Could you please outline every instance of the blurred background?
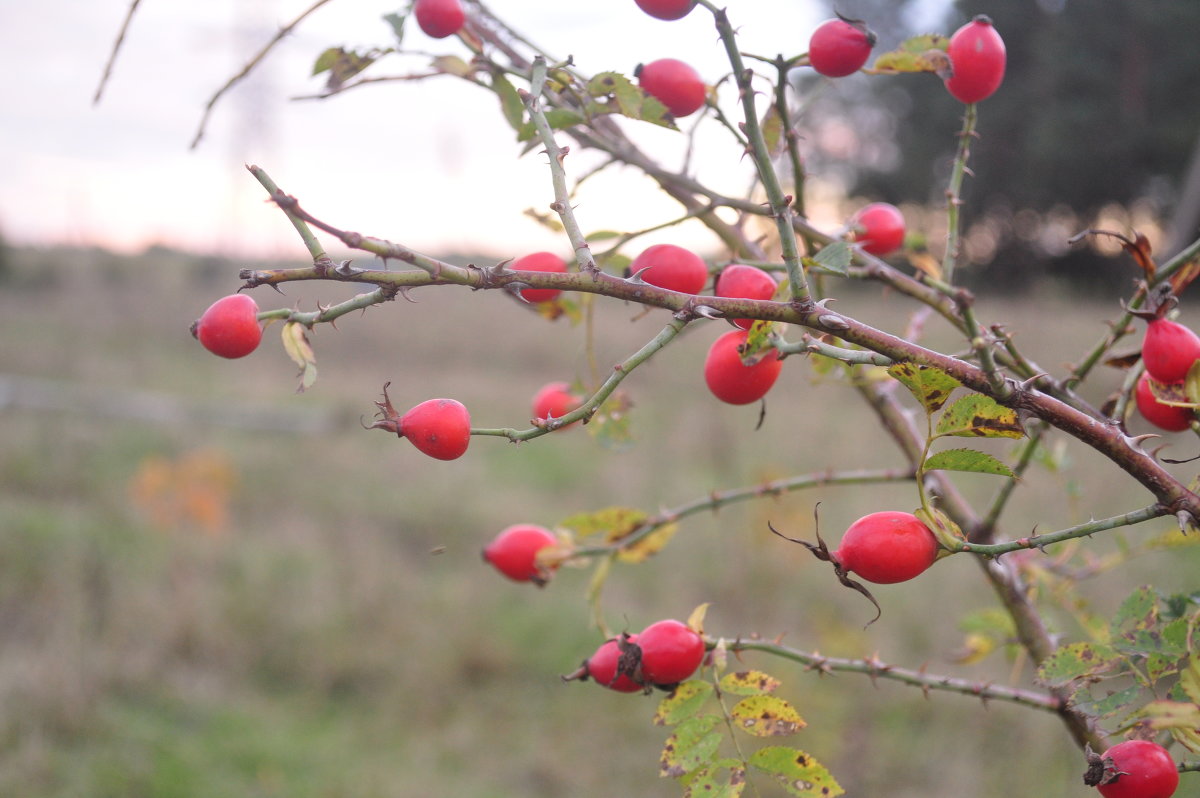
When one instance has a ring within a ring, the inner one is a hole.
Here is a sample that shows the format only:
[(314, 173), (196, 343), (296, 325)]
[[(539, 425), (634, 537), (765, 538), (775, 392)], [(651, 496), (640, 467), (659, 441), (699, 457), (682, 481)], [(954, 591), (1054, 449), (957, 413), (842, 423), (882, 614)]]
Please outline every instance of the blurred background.
[[(441, 395), (463, 400), (478, 426), (523, 426), (541, 384), (589, 377), (584, 332), (488, 292), (426, 290), (313, 333), (320, 379), (303, 395), (271, 327), (260, 351), (242, 361), (218, 361), (191, 341), (186, 328), (212, 300), (237, 289), (239, 268), (302, 264), (305, 249), (242, 166), (257, 162), (318, 216), (465, 264), (565, 245), (523, 211), (550, 201), (544, 163), (520, 154), (492, 96), (445, 78), (357, 90), (326, 100), (290, 101), (320, 91), (310, 66), (326, 46), (388, 46), (390, 4), (327, 4), (215, 106), (204, 138), (190, 150), (205, 103), (304, 3), (142, 3), (100, 103), (91, 103), (127, 4), (0, 1), (11, 78), (0, 89), (0, 144), (8, 154), (0, 199), (0, 795), (38, 797), (679, 795), (679, 785), (655, 775), (666, 728), (652, 726), (653, 700), (559, 681), (599, 644), (586, 601), (590, 570), (565, 568), (544, 591), (504, 581), (480, 563), (479, 549), (508, 523), (553, 524), (574, 513), (619, 505), (654, 512), (724, 489), (800, 473), (902, 464), (847, 389), (794, 358), (769, 398), (766, 413), (721, 405), (700, 387), (700, 362), (722, 324), (700, 325), (629, 378), (635, 445), (607, 448), (577, 428), (519, 446), (479, 437), (459, 462), (434, 462), (393, 437), (359, 429), (386, 380), (398, 407)], [(970, 281), (984, 321), (1003, 321), (1032, 358), (1058, 373), (1105, 334), (1137, 272), (1107, 241), (1069, 248), (1064, 240), (1088, 226), (1146, 233), (1163, 256), (1196, 235), (1196, 51), (1184, 40), (1200, 26), (1200, 5), (1176, 2), (842, 2), (840, 12), (867, 19), (887, 49), (911, 31), (951, 31), (977, 11), (990, 13), (1009, 48), (1008, 78), (983, 105), (966, 201)], [(766, 524), (812, 540), (816, 501), (827, 539), (867, 511), (915, 505), (911, 485), (819, 489), (688, 518), (663, 554), (610, 575), (602, 605), (612, 627), (635, 629), (710, 601), (709, 634), (767, 636), (832, 656), (868, 657), (968, 678), (1030, 684), (1029, 664), (1003, 654), (962, 662), (967, 636), (996, 606), (973, 563), (952, 558), (912, 584), (879, 588), (884, 618), (863, 632), (872, 609), (804, 551), (769, 534)], [(852, 796), (1046, 795), (1085, 796), (1082, 759), (1054, 716), (843, 675), (822, 677), (778, 660), (748, 655), (744, 664), (774, 673), (809, 725), (793, 742), (828, 765)], [(874, 198), (902, 204), (917, 236), (936, 248), (944, 179), (962, 109), (930, 75), (821, 81), (800, 74), (814, 216), (835, 228), (852, 207)], [(710, 23), (701, 12), (671, 25), (646, 18), (631, 2), (554, 8), (522, 0), (494, 0), (489, 7), (590, 73), (686, 53), (714, 83), (724, 74)], [(1022, 483), (1003, 530), (1016, 537), (1139, 508), (1150, 498), (1115, 468), (1077, 447), (1057, 446)], [(1104, 558), (1170, 528), (1154, 523), (1088, 541), (1096, 574), (1083, 584), (1088, 610), (1105, 615), (1138, 583), (1173, 592), (1196, 590), (1196, 549), (1147, 555), (1109, 572)], [(608, 173), (584, 185), (579, 211), (588, 229), (638, 228), (678, 213), (632, 174)], [(747, 0), (729, 6), (749, 51), (797, 54), (828, 6)], [(601, 302), (595, 355), (603, 367), (627, 356), (662, 328), (666, 314)], [(905, 330), (913, 307), (868, 285), (838, 289), (839, 308), (895, 333)], [(721, 131), (697, 133), (693, 168), (702, 179), (745, 190), (748, 164), (730, 159)], [(353, 296), (353, 285), (294, 284), (253, 292), (262, 307), (313, 307)], [(679, 164), (679, 135), (631, 128), (651, 151)], [(1078, 640), (1081, 629), (1042, 584), (1054, 632)], [(1105, 369), (1085, 393), (1100, 403), (1123, 376)], [(986, 502), (998, 480), (965, 475), (963, 491)], [(408, 33), (409, 47), (465, 54), (461, 46)], [(662, 234), (718, 257), (701, 230)], [(962, 343), (932, 322), (924, 342), (953, 351)], [(1197, 444), (1180, 436), (1169, 450), (1182, 460)]]

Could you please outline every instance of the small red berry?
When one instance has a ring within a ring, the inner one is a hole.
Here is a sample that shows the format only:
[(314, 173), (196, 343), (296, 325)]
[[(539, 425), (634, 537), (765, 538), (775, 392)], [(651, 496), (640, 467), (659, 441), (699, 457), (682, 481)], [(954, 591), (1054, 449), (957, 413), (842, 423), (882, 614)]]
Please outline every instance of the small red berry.
[(1128, 740), (1110, 747), (1100, 758), (1093, 755), (1096, 766), (1091, 767), (1084, 778), (1085, 783), (1096, 787), (1103, 798), (1171, 798), (1177, 789), (1180, 778), (1177, 766), (1167, 750), (1154, 742), (1143, 740)]
[(192, 326), (192, 333), (206, 349), (219, 356), (232, 359), (243, 357), (254, 351), (262, 339), (262, 330), (257, 319), (258, 307), (253, 298), (248, 295), (239, 293), (222, 298), (213, 303)]
[[(742, 264), (731, 264), (724, 268), (718, 277), (714, 289), (714, 295), (721, 297), (763, 300), (768, 300), (773, 297), (777, 286), (775, 279), (767, 272), (756, 267)], [(734, 319), (733, 324), (739, 328), (748, 330), (754, 319)]]
[[(1195, 417), (1192, 409), (1163, 403), (1156, 397), (1151, 386), (1152, 379), (1144, 371), (1136, 384), (1134, 397), (1138, 411), (1150, 424), (1167, 431), (1180, 431), (1188, 429)], [(1182, 395), (1183, 391), (1183, 383), (1177, 383), (1165, 386), (1168, 390), (1173, 388)]]
[(952, 70), (951, 76), (945, 80), (945, 86), (954, 98), (968, 104), (983, 100), (995, 92), (1002, 83), (1006, 65), (1006, 49), (1002, 39), (987, 16), (979, 15), (956, 31), (950, 38), (947, 51)]
[(776, 381), (782, 368), (776, 349), (767, 350), (759, 361), (748, 366), (742, 361), (739, 349), (746, 343), (748, 332), (743, 330), (731, 330), (720, 336), (711, 346), (705, 361), (704, 374), (707, 386), (717, 398), (729, 404), (740, 405), (752, 403), (766, 395)]
[(456, 33), (463, 27), (465, 20), (465, 13), (459, 0), (416, 0), (414, 7), (414, 14), (420, 29), (432, 38), (445, 38)]
[(570, 385), (566, 382), (551, 382), (541, 388), (533, 398), (532, 407), (533, 419), (543, 421), (551, 418), (558, 419), (575, 409), (582, 403), (582, 398), (570, 390)]
[(464, 405), (454, 399), (438, 398), (424, 401), (407, 411), (399, 420), (398, 434), (410, 440), (418, 450), (436, 459), (447, 460), (457, 459), (467, 450), (470, 439), (470, 416)]
[[(519, 271), (565, 273), (567, 269), (567, 264), (562, 258), (552, 252), (536, 252), (517, 259), (510, 266), (511, 270)], [(527, 288), (520, 291), (522, 298), (531, 303), (537, 303), (551, 301), (561, 294), (560, 289), (541, 289)]]
[(858, 71), (867, 62), (877, 37), (859, 20), (847, 20), (840, 17), (826, 21), (815, 29), (810, 39), (808, 55), (810, 64), (819, 74), (829, 77), (843, 77)]
[(903, 246), (905, 234), (905, 219), (897, 207), (888, 203), (876, 202), (867, 205), (860, 209), (853, 215), (850, 224), (854, 232), (854, 240), (860, 243), (864, 251), (878, 257), (885, 256)]
[(1142, 358), (1146, 371), (1155, 380), (1161, 383), (1175, 383), (1184, 381), (1190, 368), (1200, 357), (1200, 337), (1189, 328), (1177, 322), (1163, 318), (1157, 318), (1149, 321), (1142, 348)]
[(557, 544), (557, 538), (548, 529), (530, 524), (516, 524), (503, 529), (483, 550), (483, 558), (509, 579), (520, 582), (533, 582), (539, 586), (545, 584), (551, 576), (551, 569), (540, 565), (537, 561), (537, 553), (543, 549)]
[(705, 105), (707, 94), (707, 87), (694, 68), (678, 59), (664, 58), (640, 66), (636, 72), (641, 88), (647, 93), (655, 97), (665, 105), (672, 115), (678, 118), (689, 116)]
[(688, 15), (694, 6), (696, 0), (635, 0), (636, 4), (646, 13), (661, 20), (676, 20)]
[(683, 293), (696, 294), (703, 290), (708, 278), (708, 270), (704, 260), (687, 249), (669, 244), (659, 244), (648, 247), (633, 260), (629, 268), (632, 275), (642, 271), (641, 279), (651, 285)]
[(637, 637), (637, 644), (641, 650), (641, 666), (642, 678), (646, 683), (663, 686), (672, 685), (689, 678), (701, 664), (706, 648), (702, 637), (695, 631), (680, 621), (668, 619), (656, 622), (645, 628)]
[(888, 584), (906, 581), (915, 577), (932, 565), (938, 553), (939, 545), (931, 530), (912, 513), (894, 511), (871, 513), (854, 522), (847, 530), (832, 557), (845, 570), (873, 583)]
[(613, 638), (605, 641), (585, 663), (583, 676), (589, 677), (602, 686), (620, 692), (632, 693), (642, 691), (644, 686), (633, 679), (628, 671), (637, 671), (637, 649), (633, 645), (638, 641), (638, 635), (627, 635), (624, 639), (627, 648), (633, 648), (625, 664), (621, 661), (623, 653), (620, 638)]

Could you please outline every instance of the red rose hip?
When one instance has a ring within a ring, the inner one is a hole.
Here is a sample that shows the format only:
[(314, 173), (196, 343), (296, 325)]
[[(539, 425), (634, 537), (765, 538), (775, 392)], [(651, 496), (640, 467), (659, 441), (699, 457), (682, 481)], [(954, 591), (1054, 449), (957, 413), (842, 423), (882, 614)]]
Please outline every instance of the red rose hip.
[[(714, 290), (715, 295), (719, 297), (764, 300), (773, 298), (777, 285), (775, 279), (767, 272), (756, 267), (742, 264), (731, 264), (722, 270), (717, 279)], [(733, 324), (742, 329), (748, 330), (754, 319), (734, 319)]]
[[(645, 690), (644, 686), (638, 682), (626, 671), (637, 669), (637, 649), (633, 648), (623, 663), (622, 658), (624, 654), (621, 638), (613, 638), (604, 642), (584, 664), (584, 672), (579, 677), (589, 677), (599, 685), (620, 692), (631, 693)], [(626, 635), (623, 640), (626, 651), (637, 643), (638, 635)]]
[(945, 80), (945, 85), (950, 94), (961, 102), (968, 104), (986, 99), (997, 90), (1003, 81), (1006, 65), (1006, 49), (1003, 41), (987, 16), (980, 15), (961, 27), (951, 36), (947, 50), (952, 69), (952, 75)]
[(720, 336), (711, 346), (704, 365), (704, 377), (709, 390), (721, 401), (736, 405), (748, 404), (763, 398), (775, 383), (783, 367), (777, 352), (773, 348), (764, 353), (759, 361), (747, 366), (742, 360), (739, 349), (747, 341), (748, 333), (743, 330), (732, 330)]
[(656, 622), (645, 628), (637, 637), (637, 644), (641, 650), (641, 666), (642, 678), (646, 683), (663, 686), (672, 685), (689, 678), (701, 664), (706, 648), (702, 637), (695, 631), (680, 621), (668, 619)]
[(688, 116), (704, 106), (707, 96), (707, 87), (695, 69), (680, 60), (664, 58), (640, 66), (636, 73), (643, 90), (663, 103), (674, 117), (680, 118)]
[(632, 275), (641, 272), (641, 279), (648, 284), (670, 290), (691, 294), (696, 294), (703, 290), (708, 278), (707, 264), (701, 258), (688, 250), (671, 244), (659, 244), (648, 247), (633, 260), (629, 268)]
[(470, 416), (464, 405), (454, 399), (438, 398), (424, 401), (406, 412), (399, 420), (399, 435), (406, 438), (420, 451), (436, 459), (447, 460), (457, 459), (467, 450), (470, 439)]
[(1103, 798), (1171, 798), (1176, 791), (1180, 778), (1177, 767), (1171, 756), (1162, 746), (1148, 740), (1127, 740), (1111, 747), (1101, 756), (1092, 755), (1089, 761), (1089, 768), (1084, 777), (1085, 784), (1096, 787)]
[(552, 418), (558, 419), (580, 406), (582, 398), (572, 392), (568, 383), (559, 381), (546, 384), (534, 396), (532, 406), (533, 419), (540, 421), (545, 421)]
[(446, 38), (456, 33), (463, 27), (465, 20), (465, 13), (459, 0), (416, 0), (413, 11), (419, 27), (428, 35), (433, 38)]
[(847, 530), (832, 557), (845, 571), (852, 572), (868, 581), (879, 584), (899, 583), (914, 578), (932, 565), (938, 553), (939, 545), (931, 530), (912, 513), (894, 511), (885, 511), (869, 514), (854, 522)]
[(853, 229), (853, 239), (861, 245), (863, 251), (882, 258), (903, 246), (906, 227), (904, 217), (897, 207), (888, 203), (876, 202), (867, 205), (857, 211), (851, 219), (850, 224)]
[(233, 359), (244, 357), (254, 351), (262, 340), (262, 330), (257, 319), (258, 307), (253, 298), (245, 294), (234, 294), (218, 300), (211, 305), (192, 326), (192, 333), (207, 350), (222, 357)]
[(877, 37), (860, 20), (847, 20), (840, 17), (826, 21), (815, 29), (810, 39), (808, 55), (810, 65), (820, 74), (829, 77), (844, 77), (861, 69), (868, 59)]
[[(509, 266), (513, 271), (564, 273), (567, 271), (567, 264), (562, 258), (552, 252), (535, 252), (517, 259)], [(537, 303), (551, 301), (561, 294), (560, 289), (543, 289), (527, 288), (520, 291), (522, 298), (531, 303)]]
[(695, 0), (635, 0), (638, 7), (651, 16), (659, 19), (668, 21), (680, 19), (689, 14), (695, 4)]
[(537, 564), (537, 553), (543, 549), (557, 544), (557, 538), (546, 528), (529, 524), (516, 524), (503, 529), (482, 551), (483, 558), (505, 576), (514, 581), (544, 585), (551, 577), (551, 569)]
[[(1136, 406), (1139, 412), (1150, 424), (1167, 431), (1180, 431), (1188, 429), (1195, 417), (1191, 409), (1163, 403), (1155, 395), (1151, 385), (1152, 381), (1148, 374), (1143, 372), (1136, 385), (1134, 395)], [(1175, 389), (1182, 395), (1182, 383), (1164, 386), (1168, 389)]]
[(1176, 383), (1184, 381), (1190, 368), (1200, 357), (1200, 337), (1189, 328), (1182, 324), (1165, 318), (1155, 318), (1148, 323), (1141, 353), (1146, 372), (1155, 380), (1162, 383)]

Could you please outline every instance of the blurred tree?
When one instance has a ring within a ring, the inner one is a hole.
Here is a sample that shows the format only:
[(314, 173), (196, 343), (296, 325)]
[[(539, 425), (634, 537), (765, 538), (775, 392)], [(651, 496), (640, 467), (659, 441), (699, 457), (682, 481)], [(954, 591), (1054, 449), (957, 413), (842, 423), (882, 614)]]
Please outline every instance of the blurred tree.
[[(977, 13), (988, 13), (1005, 39), (1009, 59), (1004, 86), (980, 105), (980, 139), (974, 146), (971, 165), (976, 177), (967, 184), (965, 224), (983, 233), (988, 245), (976, 247), (971, 282), (987, 287), (1002, 272), (1006, 287), (1022, 287), (1047, 274), (1106, 284), (1132, 276), (1126, 263), (1086, 247), (1068, 250), (1066, 236), (1098, 223), (1126, 232), (1133, 223), (1172, 227), (1170, 246), (1177, 247), (1196, 236), (1196, 211), (1187, 209), (1188, 164), (1199, 141), (1200, 105), (1194, 102), (1200, 55), (1192, 40), (1200, 26), (1200, 3), (1169, 0), (1120, 3), (1102, 0), (958, 0), (935, 30), (948, 34)], [(928, 174), (928, 163), (949, 166), (962, 109), (931, 74), (867, 79), (826, 91), (814, 103), (813, 119), (836, 110), (862, 140), (885, 135), (885, 142), (859, 145), (872, 157), (859, 158), (848, 182), (852, 193), (884, 200), (940, 203), (944, 174)], [(837, 4), (840, 11), (864, 18), (874, 27), (911, 20), (910, 8), (883, 0)], [(864, 117), (865, 106), (886, 109), (886, 119)], [(817, 83), (805, 74), (800, 89), (808, 93)], [(823, 163), (818, 145), (813, 167)]]

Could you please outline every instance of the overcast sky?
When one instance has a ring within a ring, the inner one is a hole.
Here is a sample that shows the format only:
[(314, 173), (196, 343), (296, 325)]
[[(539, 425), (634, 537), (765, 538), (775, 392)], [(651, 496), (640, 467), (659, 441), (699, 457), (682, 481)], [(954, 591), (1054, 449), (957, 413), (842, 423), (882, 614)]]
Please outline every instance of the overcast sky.
[[(0, 231), (12, 243), (102, 245), (133, 252), (156, 242), (208, 253), (296, 256), (305, 253), (283, 215), (263, 203), (263, 191), (242, 167), (256, 162), (317, 215), (336, 225), (392, 239), (428, 253), (482, 250), (514, 255), (535, 249), (564, 249), (562, 241), (522, 215), (527, 206), (545, 207), (552, 198), (547, 167), (537, 156), (522, 157), (492, 95), (453, 79), (388, 84), (317, 102), (288, 99), (318, 90), (322, 80), (309, 77), (313, 60), (328, 45), (391, 45), (390, 30), (381, 17), (402, 7), (405, 0), (335, 0), (315, 13), (267, 59), (255, 75), (226, 94), (214, 111), (206, 137), (195, 150), (188, 149), (208, 99), (279, 27), (311, 4), (311, 0), (142, 0), (101, 103), (91, 102), (129, 0), (0, 0), (7, 79), (0, 90), (0, 147), (6, 166), (0, 186)], [(637, 63), (669, 56), (688, 60), (711, 82), (728, 70), (709, 16), (701, 9), (671, 24), (647, 17), (629, 0), (546, 3), (541, 0), (491, 0), (490, 7), (557, 55), (569, 53), (587, 74), (612, 69), (629, 73)], [(729, 14), (742, 31), (743, 49), (768, 55), (800, 53), (826, 12), (808, 0), (734, 0)], [(595, 181), (578, 208), (585, 230), (643, 226), (676, 213), (679, 208), (627, 173)], [(702, 175), (734, 191), (744, 184), (744, 167), (726, 148), (703, 164)], [(648, 148), (675, 164), (680, 156), (682, 136), (651, 129), (636, 131)], [(430, 40), (413, 27), (404, 44), (431, 52), (468, 55), (457, 39)], [(397, 71), (382, 64), (378, 75)], [(737, 100), (727, 90), (723, 104)]]

